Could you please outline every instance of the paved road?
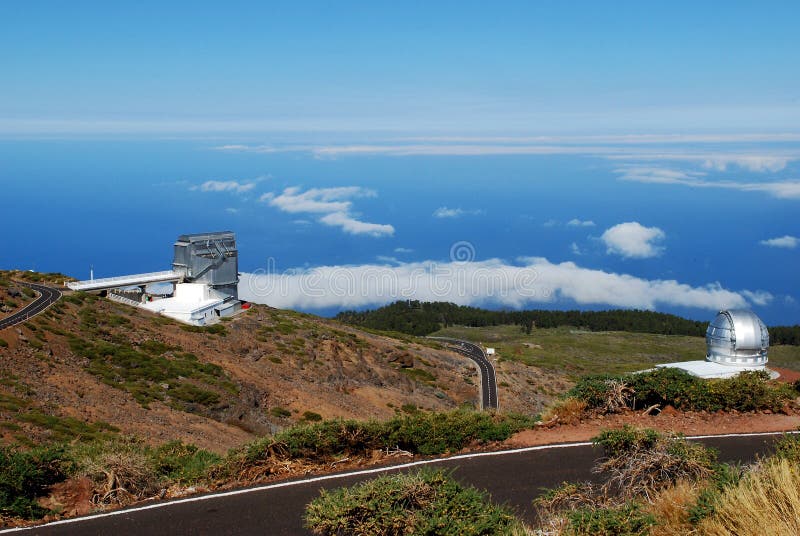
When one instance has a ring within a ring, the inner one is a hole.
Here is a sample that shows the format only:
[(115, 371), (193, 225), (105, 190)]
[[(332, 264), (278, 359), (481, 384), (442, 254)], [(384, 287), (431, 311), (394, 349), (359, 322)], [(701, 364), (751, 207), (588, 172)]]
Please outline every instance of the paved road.
[(0, 331), (26, 321), (44, 311), (51, 305), (60, 299), (61, 295), (60, 291), (54, 288), (32, 283), (18, 281), (14, 281), (15, 284), (27, 287), (32, 289), (39, 293), (39, 297), (19, 311), (7, 317), (0, 320)]
[[(392, 467), (374, 470), (371, 474), (342, 473), (311, 482), (288, 482), (266, 487), (239, 490), (224, 495), (209, 496), (156, 504), (152, 508), (117, 511), (105, 517), (72, 520), (68, 523), (44, 525), (25, 532), (49, 536), (120, 535), (171, 535), (194, 534), (245, 535), (304, 535), (309, 533), (303, 526), (302, 517), (305, 505), (318, 495), (320, 489), (341, 487), (375, 477), (374, 471), (386, 472), (411, 469)], [(535, 522), (531, 500), (541, 492), (541, 488), (555, 486), (564, 481), (582, 481), (596, 479), (590, 469), (601, 453), (591, 446), (581, 444), (576, 446), (541, 447), (537, 450), (513, 451), (437, 460), (430, 465), (451, 470), (459, 481), (488, 491), (495, 502), (509, 504), (528, 522)], [(719, 450), (721, 461), (752, 461), (758, 453), (767, 453), (775, 436), (760, 436), (703, 438), (702, 442)]]
[(479, 370), (481, 385), (481, 408), (497, 409), (499, 405), (496, 377), (494, 367), (481, 347), (471, 342), (455, 339), (440, 337), (430, 337), (430, 338), (444, 341), (451, 344), (451, 349), (473, 360), (477, 365)]

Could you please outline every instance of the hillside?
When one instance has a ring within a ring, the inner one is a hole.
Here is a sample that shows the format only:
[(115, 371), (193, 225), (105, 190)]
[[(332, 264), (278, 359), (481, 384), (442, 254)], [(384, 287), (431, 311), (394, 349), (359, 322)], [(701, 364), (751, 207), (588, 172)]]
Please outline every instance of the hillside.
[[(477, 401), (477, 375), (470, 361), (425, 339), (369, 333), (330, 320), (258, 305), (228, 322), (207, 328), (195, 328), (89, 294), (65, 292), (63, 299), (41, 315), (24, 324), (0, 332), (0, 410), (2, 442), (30, 444), (98, 435), (113, 429), (160, 443), (176, 438), (219, 452), (300, 421), (324, 418), (387, 418), (412, 407), (441, 411)], [(506, 410), (534, 413), (550, 400), (559, 376), (516, 362), (509, 370), (516, 380), (501, 389), (501, 403)], [(0, 276), (0, 300), (9, 305), (7, 315), (31, 298), (17, 289), (10, 276), (45, 279), (35, 274), (2, 272)]]

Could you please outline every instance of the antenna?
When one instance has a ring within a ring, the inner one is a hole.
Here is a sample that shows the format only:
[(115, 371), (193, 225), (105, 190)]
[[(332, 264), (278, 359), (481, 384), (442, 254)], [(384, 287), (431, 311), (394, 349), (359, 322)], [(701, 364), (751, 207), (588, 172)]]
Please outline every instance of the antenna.
[(90, 280), (93, 281), (94, 279), (93, 269), (93, 265), (90, 264)]

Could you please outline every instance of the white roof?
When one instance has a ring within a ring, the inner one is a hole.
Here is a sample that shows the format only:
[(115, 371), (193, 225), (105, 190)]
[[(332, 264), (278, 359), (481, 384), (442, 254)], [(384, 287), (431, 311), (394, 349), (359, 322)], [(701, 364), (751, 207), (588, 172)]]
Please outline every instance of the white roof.
[(669, 363), (656, 365), (656, 368), (679, 368), (695, 376), (708, 379), (713, 378), (727, 378), (735, 376), (741, 372), (751, 370), (765, 370), (765, 366), (731, 366), (703, 360), (693, 361)]

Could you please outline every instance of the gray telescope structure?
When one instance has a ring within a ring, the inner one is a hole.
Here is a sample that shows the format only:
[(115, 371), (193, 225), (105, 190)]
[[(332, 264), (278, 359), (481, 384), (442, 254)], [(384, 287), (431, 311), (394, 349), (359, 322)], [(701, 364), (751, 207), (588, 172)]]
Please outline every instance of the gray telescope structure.
[(237, 285), (239, 280), (238, 267), (238, 255), (234, 233), (229, 231), (220, 232), (180, 235), (174, 245), (174, 257), (172, 265), (172, 271), (180, 276), (187, 283), (202, 283), (221, 294), (238, 299)]

